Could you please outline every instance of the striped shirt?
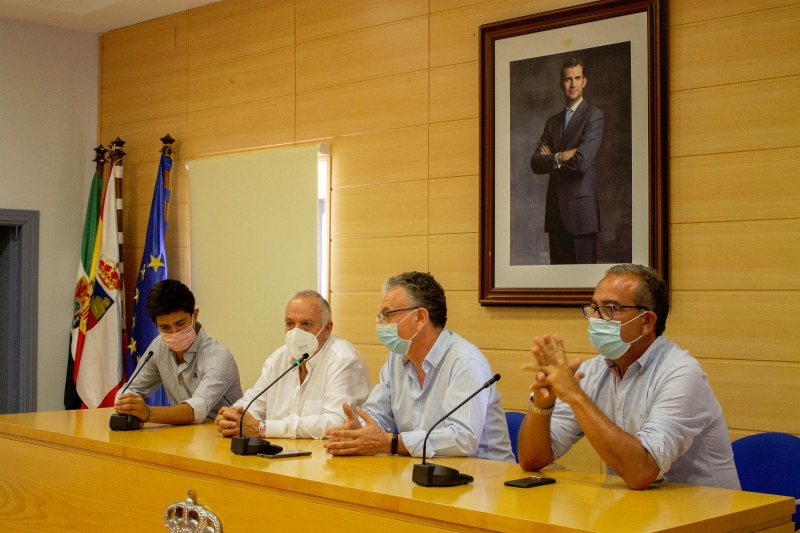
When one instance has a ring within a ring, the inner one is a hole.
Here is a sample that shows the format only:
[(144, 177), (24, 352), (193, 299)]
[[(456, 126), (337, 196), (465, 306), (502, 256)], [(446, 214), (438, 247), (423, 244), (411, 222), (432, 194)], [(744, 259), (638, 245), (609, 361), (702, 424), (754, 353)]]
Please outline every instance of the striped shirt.
[[(214, 419), (220, 407), (232, 405), (243, 396), (237, 364), (229, 350), (206, 334), (201, 325), (197, 323), (198, 336), (184, 355), (185, 363), (178, 365), (175, 353), (157, 335), (145, 353), (153, 352), (153, 357), (135, 378), (126, 392), (136, 393), (146, 398), (153, 394), (162, 383), (171, 405), (186, 403), (192, 407), (194, 412), (194, 422), (199, 423), (208, 418)], [(145, 360), (142, 356), (140, 363)]]
[[(372, 391), (363, 408), (387, 432), (399, 431), (406, 449), (415, 457), (422, 457), (423, 441), (428, 430), (443, 416), (480, 387), (493, 376), (489, 363), (479, 349), (450, 330), (443, 329), (422, 364), (426, 376), (422, 389), (412, 363), (404, 357), (391, 352), (380, 373), (380, 382)], [(468, 456), (514, 462), (505, 415), (500, 403), (500, 396), (494, 385), (477, 395), (431, 431), (426, 450), (427, 456)]]

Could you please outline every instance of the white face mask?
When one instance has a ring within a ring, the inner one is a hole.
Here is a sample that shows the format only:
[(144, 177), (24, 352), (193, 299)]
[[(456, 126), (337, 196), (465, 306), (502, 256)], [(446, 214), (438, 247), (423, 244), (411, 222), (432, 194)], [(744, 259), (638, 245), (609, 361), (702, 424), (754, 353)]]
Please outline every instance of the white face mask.
[(308, 354), (310, 358), (315, 354), (319, 346), (318, 337), (325, 328), (324, 325), (316, 335), (299, 328), (295, 328), (285, 333), (285, 343), (291, 357), (296, 360), (304, 354)]

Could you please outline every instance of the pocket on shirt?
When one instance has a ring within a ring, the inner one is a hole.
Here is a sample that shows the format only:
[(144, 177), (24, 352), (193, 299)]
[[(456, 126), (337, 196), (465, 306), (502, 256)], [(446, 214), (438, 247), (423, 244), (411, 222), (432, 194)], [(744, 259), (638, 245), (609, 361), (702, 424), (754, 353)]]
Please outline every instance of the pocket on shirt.
[(303, 406), (301, 416), (321, 415), (322, 413), (323, 404), (322, 400), (317, 400), (313, 401), (306, 401)]

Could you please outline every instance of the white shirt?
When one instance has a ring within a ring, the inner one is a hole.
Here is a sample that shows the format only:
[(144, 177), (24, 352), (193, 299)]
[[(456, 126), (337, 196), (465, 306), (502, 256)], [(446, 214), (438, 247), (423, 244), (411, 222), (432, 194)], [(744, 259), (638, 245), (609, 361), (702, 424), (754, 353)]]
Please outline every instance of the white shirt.
[[(371, 382), (363, 359), (352, 344), (332, 334), (322, 348), (305, 363), (308, 374), (300, 385), (299, 369), (293, 369), (253, 403), (248, 412), (258, 419), (266, 421), (265, 438), (323, 438), (326, 430), (339, 425), (347, 421), (341, 405), (346, 401), (354, 412), (356, 406), (361, 406), (368, 396), (371, 388)], [(254, 397), (291, 366), (295, 360), (289, 355), (287, 347), (283, 346), (268, 357), (263, 366), (261, 376), (253, 387), (235, 405), (245, 407)]]

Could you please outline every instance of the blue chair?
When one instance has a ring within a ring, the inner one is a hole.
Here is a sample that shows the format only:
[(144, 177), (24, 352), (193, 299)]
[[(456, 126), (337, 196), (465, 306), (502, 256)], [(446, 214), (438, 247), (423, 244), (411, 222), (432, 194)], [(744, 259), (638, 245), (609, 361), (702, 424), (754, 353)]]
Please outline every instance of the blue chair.
[[(744, 437), (732, 443), (734, 458), (742, 488), (745, 491), (774, 494), (793, 497), (796, 505), (800, 504), (800, 438), (789, 434), (769, 432)], [(800, 518), (797, 509), (793, 517), (796, 531), (800, 526)]]
[(507, 411), (505, 412), (512, 449), (516, 461), (518, 462), (518, 437), (521, 424), (525, 416), (524, 413), (513, 411)]

